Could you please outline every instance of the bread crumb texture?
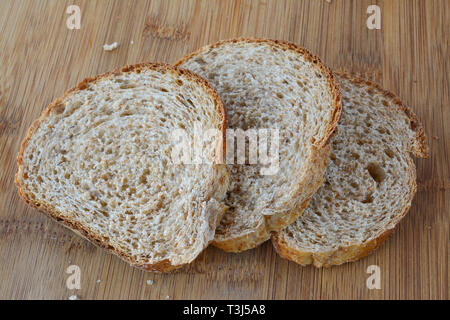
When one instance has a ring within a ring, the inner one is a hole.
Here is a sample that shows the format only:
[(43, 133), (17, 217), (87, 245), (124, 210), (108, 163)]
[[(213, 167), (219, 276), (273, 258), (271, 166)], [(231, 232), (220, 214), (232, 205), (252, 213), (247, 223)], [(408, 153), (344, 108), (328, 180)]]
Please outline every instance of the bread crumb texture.
[(408, 210), (416, 189), (416, 171), (411, 155), (426, 156), (425, 138), (422, 128), (413, 114), (392, 94), (369, 82), (359, 79), (353, 79), (348, 75), (342, 75), (338, 77), (343, 99), (343, 110), (337, 133), (332, 139), (332, 149), (328, 166), (325, 175), (325, 182), (315, 195), (302, 216), (272, 239), (275, 247), (282, 256), (304, 265), (313, 263), (317, 267), (333, 265), (355, 260), (366, 255), (378, 246), (391, 232)]
[(228, 172), (225, 166), (201, 164), (196, 165), (172, 164), (171, 153), (175, 144), (170, 135), (175, 128), (183, 128), (191, 136), (194, 122), (199, 122), (206, 129), (224, 130), (225, 118), (222, 106), (214, 90), (202, 79), (186, 71), (182, 71), (164, 64), (143, 64), (128, 67), (84, 81), (48, 107), (30, 129), (18, 158), (19, 170), (16, 176), (19, 193), (26, 201), (97, 244), (110, 250), (134, 266), (157, 271), (166, 271), (192, 261), (208, 244), (214, 237), (214, 231), (226, 207), (219, 202), (224, 198), (228, 183)]
[(271, 40), (249, 39), (226, 40), (204, 48), (183, 58), (175, 64), (193, 71), (207, 79), (217, 90), (226, 108), (228, 125), (232, 129), (279, 129), (279, 171), (273, 175), (260, 175), (261, 165), (230, 165), (231, 175), (231, 186), (226, 199), (226, 204), (230, 207), (217, 230), (213, 244), (227, 251), (241, 251), (255, 247), (270, 238), (270, 232), (280, 230), (293, 221), (302, 211), (303, 206), (320, 185), (328, 156), (327, 140), (333, 132), (340, 113), (341, 104), (339, 90), (330, 71), (314, 56), (302, 48), (290, 43)]

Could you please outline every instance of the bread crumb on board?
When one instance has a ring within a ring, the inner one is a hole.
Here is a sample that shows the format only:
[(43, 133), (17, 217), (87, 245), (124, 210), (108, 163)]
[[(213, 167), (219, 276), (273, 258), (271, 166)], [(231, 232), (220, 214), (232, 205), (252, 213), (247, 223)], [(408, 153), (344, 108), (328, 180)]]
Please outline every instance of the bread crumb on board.
[(113, 44), (104, 44), (103, 47), (104, 51), (112, 51), (118, 47), (118, 43), (116, 42), (111, 43)]
[(146, 281), (147, 285), (153, 285), (153, 280), (148, 280)]
[(97, 281), (96, 279), (96, 283), (100, 283), (101, 281), (99, 278)]
[(170, 299), (170, 296), (168, 295), (167, 294), (166, 299)]
[(77, 300), (78, 299), (76, 295), (72, 295), (71, 297), (70, 295), (68, 299), (71, 300)]

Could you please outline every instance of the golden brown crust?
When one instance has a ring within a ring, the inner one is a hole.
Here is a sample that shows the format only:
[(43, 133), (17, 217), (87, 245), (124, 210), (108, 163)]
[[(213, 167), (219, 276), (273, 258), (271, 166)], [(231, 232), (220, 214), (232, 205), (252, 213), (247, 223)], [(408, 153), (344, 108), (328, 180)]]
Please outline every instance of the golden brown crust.
[[(284, 238), (278, 233), (274, 234), (271, 239), (274, 248), (279, 255), (284, 258), (292, 261), (303, 266), (312, 264), (316, 267), (330, 267), (334, 265), (340, 265), (349, 262), (356, 261), (370, 254), (378, 248), (392, 233), (398, 225), (398, 223), (392, 228), (388, 229), (375, 238), (360, 244), (339, 247), (339, 248), (323, 252), (314, 252), (306, 250), (300, 250), (293, 248), (287, 244)], [(401, 216), (403, 218), (409, 210), (409, 206), (406, 207)]]
[(270, 239), (270, 234), (267, 230), (263, 221), (258, 227), (258, 228), (244, 235), (242, 235), (236, 238), (219, 240), (216, 237), (211, 243), (212, 245), (224, 251), (228, 252), (232, 252), (236, 253), (245, 251), (254, 248), (260, 244)]
[[(407, 156), (409, 171), (409, 198), (405, 207), (401, 211), (402, 213), (396, 219), (394, 224), (388, 226), (384, 231), (374, 238), (359, 244), (344, 246), (327, 251), (315, 252), (309, 250), (291, 247), (286, 241), (282, 232), (273, 234), (272, 239), (272, 243), (277, 253), (284, 258), (295, 262), (303, 266), (312, 264), (316, 267), (328, 267), (358, 260), (370, 254), (384, 242), (394, 230), (407, 213), (417, 188), (416, 181), (416, 169), (413, 160)], [(416, 138), (419, 146), (415, 151), (415, 156), (427, 157), (428, 149), (424, 132), (422, 127), (418, 119), (401, 101), (397, 96), (374, 83), (351, 75), (346, 73), (335, 73), (339, 76), (349, 80), (356, 84), (361, 84), (378, 91), (387, 99), (393, 101), (399, 108), (403, 112), (408, 116), (411, 122), (412, 128), (416, 133)]]
[(311, 264), (318, 268), (323, 267), (328, 267), (358, 260), (370, 254), (382, 244), (393, 231), (395, 229), (389, 229), (378, 237), (362, 244), (343, 247), (325, 252), (314, 252), (297, 250), (292, 248), (284, 242), (284, 239), (279, 239), (278, 235), (272, 236), (272, 243), (276, 251), (280, 256), (303, 266)]
[(240, 42), (249, 43), (267, 43), (275, 47), (296, 52), (316, 67), (321, 75), (324, 75), (327, 80), (333, 100), (333, 111), (325, 135), (320, 139), (314, 143), (313, 153), (311, 154), (313, 170), (305, 175), (305, 179), (299, 183), (299, 190), (310, 195), (295, 209), (288, 212), (276, 214), (273, 216), (265, 216), (264, 222), (259, 225), (257, 229), (236, 238), (219, 240), (217, 238), (211, 243), (215, 246), (220, 248), (225, 251), (234, 252), (239, 252), (253, 248), (257, 246), (270, 238), (272, 232), (279, 231), (297, 219), (306, 207), (315, 191), (319, 188), (323, 181), (323, 174), (325, 170), (330, 150), (330, 139), (335, 133), (337, 125), (341, 115), (342, 107), (342, 99), (339, 85), (330, 69), (316, 56), (305, 49), (293, 43), (277, 40), (267, 39), (239, 38), (220, 41), (210, 45), (205, 46), (183, 57), (173, 64), (178, 67), (195, 56), (202, 54), (210, 49), (231, 43), (236, 43)]
[[(222, 240), (218, 240), (215, 238), (211, 244), (216, 247), (221, 249), (227, 252), (242, 252), (256, 247), (271, 238), (272, 232), (269, 232), (267, 226), (262, 222), (259, 227), (251, 232), (245, 235), (230, 240), (226, 239)], [(295, 209), (288, 212), (283, 219), (286, 221), (291, 221), (286, 224), (287, 225), (293, 222), (299, 217), (298, 212), (301, 214), (308, 205), (312, 197), (309, 197), (303, 202)]]
[[(182, 267), (182, 265), (173, 266), (167, 259), (153, 264), (139, 264), (124, 252), (109, 245), (105, 239), (87, 229), (86, 227), (79, 223), (61, 218), (60, 212), (54, 208), (36, 199), (32, 199), (32, 195), (28, 194), (20, 181), (23, 174), (23, 155), (26, 147), (29, 141), (44, 119), (48, 116), (54, 108), (57, 108), (68, 95), (75, 91), (84, 90), (92, 83), (110, 76), (132, 71), (139, 72), (144, 69), (149, 69), (163, 72), (174, 72), (185, 77), (201, 86), (213, 99), (217, 109), (223, 120), (221, 127), (223, 138), (225, 138), (226, 124), (226, 117), (225, 110), (220, 98), (212, 86), (204, 79), (188, 70), (177, 68), (167, 64), (161, 63), (142, 63), (138, 64), (125, 66), (110, 72), (98, 75), (91, 78), (86, 78), (73, 88), (66, 91), (63, 96), (57, 99), (41, 112), (41, 116), (33, 122), (28, 131), (26, 136), (22, 142), (17, 158), (18, 171), (15, 176), (15, 183), (18, 188), (18, 194), (27, 204), (35, 208), (96, 245), (119, 257), (133, 266), (147, 271), (166, 272)], [(224, 148), (219, 160), (223, 162), (223, 155), (226, 153)], [(223, 149), (226, 145), (223, 141)]]

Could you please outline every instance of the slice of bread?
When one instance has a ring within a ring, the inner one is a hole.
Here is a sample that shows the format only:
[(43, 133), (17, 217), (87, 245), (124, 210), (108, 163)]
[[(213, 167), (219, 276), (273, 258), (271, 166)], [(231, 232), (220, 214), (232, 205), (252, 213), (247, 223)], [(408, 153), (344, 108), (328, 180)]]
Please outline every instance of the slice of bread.
[(31, 126), (18, 154), (18, 171), (16, 181), (20, 196), (27, 202), (87, 239), (117, 255), (132, 265), (150, 271), (168, 271), (190, 262), (213, 240), (215, 230), (226, 208), (220, 201), (224, 199), (229, 183), (229, 172), (224, 164), (176, 164), (171, 157), (175, 141), (170, 136), (175, 129), (185, 128), (187, 136), (192, 136), (195, 121), (206, 129), (217, 129), (222, 138), (205, 145), (205, 154), (223, 157), (223, 137), (226, 119), (223, 106), (216, 92), (206, 81), (186, 70), (181, 70), (168, 65), (150, 63), (130, 66), (85, 80), (51, 104)]
[(368, 81), (360, 79), (344, 74), (337, 75), (343, 98), (343, 110), (337, 133), (332, 140), (332, 150), (323, 185), (314, 196), (304, 213), (294, 223), (272, 237), (274, 247), (281, 256), (303, 265), (312, 264), (317, 267), (336, 265), (355, 260), (367, 255), (382, 243), (408, 211), (416, 189), (416, 176), (415, 167), (411, 154), (420, 157), (427, 157), (428, 152), (423, 129), (415, 115), (393, 94)]
[[(330, 70), (315, 56), (306, 50), (291, 43), (280, 41), (256, 39), (237, 39), (219, 42), (205, 47), (179, 60), (175, 65), (192, 70), (206, 79), (214, 86), (224, 103), (227, 114), (228, 125), (232, 129), (279, 129), (279, 171), (271, 175), (261, 174), (261, 164), (242, 164), (227, 160), (231, 170), (231, 186), (225, 202), (230, 207), (217, 230), (213, 245), (227, 251), (237, 252), (253, 248), (270, 238), (271, 232), (280, 230), (294, 221), (302, 212), (313, 194), (321, 184), (329, 153), (329, 140), (333, 133), (340, 116), (341, 108), (340, 91)], [(228, 139), (226, 148), (230, 151), (230, 144), (235, 142)], [(247, 150), (248, 154), (255, 150)]]

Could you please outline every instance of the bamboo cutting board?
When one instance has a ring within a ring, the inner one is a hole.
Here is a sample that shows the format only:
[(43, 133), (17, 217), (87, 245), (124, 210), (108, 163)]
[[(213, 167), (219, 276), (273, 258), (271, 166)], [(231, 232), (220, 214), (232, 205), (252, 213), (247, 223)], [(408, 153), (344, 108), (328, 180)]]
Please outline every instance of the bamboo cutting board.
[[(249, 299), (448, 299), (450, 186), (450, 140), (449, 61), (448, 42), (450, 26), (449, 1), (413, 1), (337, 0), (247, 1), (181, 0), (161, 1), (1, 0), (0, 8), (0, 299), (66, 299), (74, 294), (80, 299), (220, 299), (224, 298)], [(14, 185), (15, 159), (21, 141), (28, 127), (46, 105), (85, 77), (112, 70), (123, 65), (146, 61), (173, 62), (183, 55), (203, 45), (219, 40), (238, 36), (275, 38), (298, 43), (320, 56), (332, 69), (354, 72), (376, 81), (400, 96), (423, 121), (432, 153), (430, 159), (416, 161), (419, 188), (409, 213), (391, 237), (373, 254), (357, 262), (327, 269), (300, 266), (278, 257), (269, 243), (241, 254), (227, 254), (210, 246), (193, 264), (174, 274), (151, 274), (132, 268), (117, 258), (102, 251), (24, 204), (19, 198)], [(381, 9), (381, 30), (369, 30), (366, 25), (367, 7), (376, 3)], [(65, 11), (69, 5), (78, 5), (81, 10), (81, 29), (67, 29), (66, 22), (70, 15)], [(81, 289), (67, 289), (67, 268), (71, 265), (79, 266), (81, 273)], [(368, 289), (366, 282), (370, 275), (366, 271), (372, 264), (380, 267), (381, 289)], [(103, 51), (103, 43), (119, 42), (119, 47), (111, 52)]]

